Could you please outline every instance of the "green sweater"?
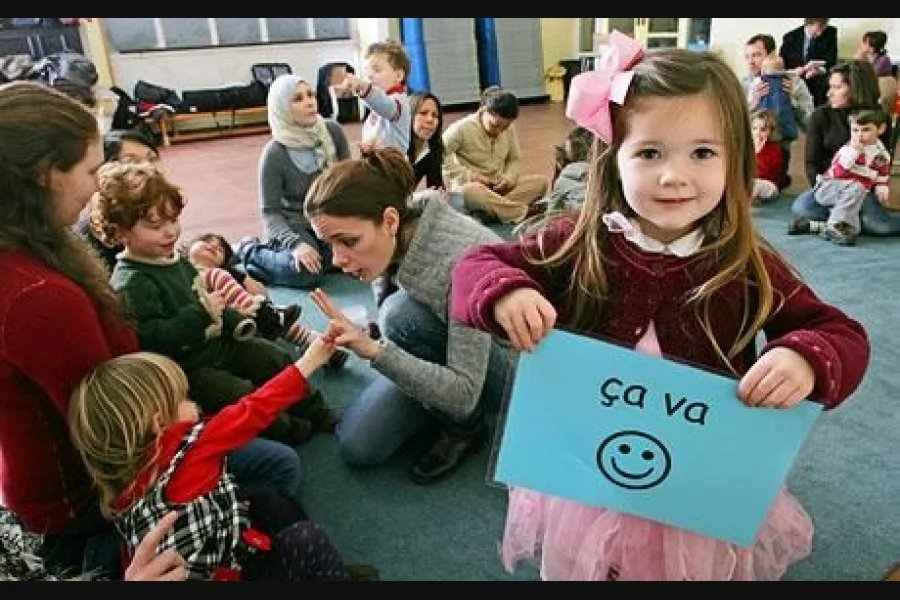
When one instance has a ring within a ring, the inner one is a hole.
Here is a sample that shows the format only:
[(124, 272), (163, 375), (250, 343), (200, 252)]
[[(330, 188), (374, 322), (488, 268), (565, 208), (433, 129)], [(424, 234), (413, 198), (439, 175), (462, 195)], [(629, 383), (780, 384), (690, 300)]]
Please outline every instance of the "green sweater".
[(187, 370), (202, 366), (210, 366), (216, 362), (223, 346), (233, 340), (231, 335), (221, 336), (222, 331), (233, 333), (235, 326), (245, 318), (231, 309), (225, 308), (221, 319), (214, 319), (204, 304), (206, 296), (205, 288), (194, 266), (181, 257), (152, 261), (134, 256), (125, 251), (119, 255), (110, 280), (112, 287), (122, 295), (128, 310), (136, 320), (141, 349), (169, 356)]

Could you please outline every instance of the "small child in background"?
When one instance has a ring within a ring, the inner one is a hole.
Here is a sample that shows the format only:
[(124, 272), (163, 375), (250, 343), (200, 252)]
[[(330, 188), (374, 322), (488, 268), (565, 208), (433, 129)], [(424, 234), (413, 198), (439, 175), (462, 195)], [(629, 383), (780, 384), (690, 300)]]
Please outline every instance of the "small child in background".
[(849, 114), (850, 140), (836, 152), (829, 167), (824, 174), (818, 177), (813, 192), (817, 203), (830, 209), (829, 216), (823, 227), (821, 223), (799, 218), (792, 221), (789, 233), (821, 233), (826, 239), (836, 244), (847, 246), (854, 245), (861, 230), (860, 211), (864, 200), (873, 189), (878, 201), (883, 204), (887, 202), (890, 194), (889, 181), (891, 166), (891, 157), (879, 136), (885, 132), (887, 117), (880, 108), (852, 110)]
[(257, 499), (265, 499), (265, 495), (249, 495), (249, 507), (243, 502), (226, 459), (227, 453), (248, 443), (290, 406), (309, 397), (309, 376), (327, 361), (334, 344), (318, 338), (293, 365), (288, 365), (258, 389), (208, 418), (201, 418), (197, 407), (188, 397), (188, 380), (183, 370), (172, 360), (156, 353), (140, 352), (119, 356), (97, 366), (73, 390), (69, 410), (72, 439), (99, 490), (102, 514), (115, 522), (132, 553), (145, 534), (173, 509), (180, 513), (173, 529), (160, 545), (160, 552), (172, 547), (184, 558), (189, 580), (339, 580), (347, 578), (342, 560), (321, 526), (302, 519), (276, 526), (276, 531), (259, 530), (251, 520)]
[(555, 163), (551, 190), (546, 201), (549, 210), (569, 209), (579, 207), (584, 201), (590, 154), (594, 139), (594, 134), (582, 126), (575, 126), (567, 134), (563, 144), (554, 145), (555, 157)]
[(406, 154), (409, 148), (412, 117), (410, 100), (407, 94), (406, 80), (410, 70), (410, 60), (402, 45), (398, 42), (391, 40), (373, 43), (368, 47), (365, 55), (364, 72), (366, 79), (362, 79), (351, 73), (347, 73), (342, 83), (334, 88), (349, 91), (359, 96), (371, 111), (362, 128), (360, 144), (372, 147), (394, 147)]
[(780, 133), (777, 128), (775, 114), (769, 110), (763, 109), (752, 112), (750, 119), (752, 136), (754, 145), (756, 166), (756, 176), (752, 193), (752, 201), (756, 202), (771, 199), (779, 193), (778, 183), (781, 179), (782, 167), (782, 150), (780, 142)]
[[(226, 305), (256, 321), (257, 333), (270, 340), (280, 338), (295, 345), (302, 354), (319, 335), (299, 320), (301, 308), (297, 303), (282, 307), (274, 305), (267, 296), (265, 286), (243, 273), (230, 267), (233, 262), (233, 251), (229, 243), (220, 234), (208, 233), (197, 237), (189, 243), (185, 253), (202, 278), (208, 292), (222, 292)], [(339, 369), (347, 362), (348, 352), (338, 348), (331, 356), (327, 366), (331, 369)]]

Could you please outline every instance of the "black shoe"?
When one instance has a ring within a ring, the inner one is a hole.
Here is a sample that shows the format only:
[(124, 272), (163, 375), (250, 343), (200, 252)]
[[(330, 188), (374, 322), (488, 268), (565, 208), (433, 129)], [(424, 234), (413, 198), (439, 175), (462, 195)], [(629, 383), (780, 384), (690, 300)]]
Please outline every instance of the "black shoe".
[(274, 340), (287, 334), (291, 326), (296, 322), (300, 315), (302, 310), (301, 306), (297, 304), (291, 304), (283, 307), (275, 306), (270, 300), (264, 300), (256, 312), (257, 333), (263, 337), (270, 340)]
[(436, 440), (430, 449), (418, 457), (411, 466), (408, 473), (411, 480), (418, 485), (428, 485), (439, 481), (449, 475), (461, 465), (466, 456), (480, 449), (487, 439), (487, 427), (483, 423), (476, 427), (465, 429), (458, 427), (449, 427), (441, 429)]
[(478, 209), (470, 209), (469, 214), (470, 216), (484, 225), (492, 225), (499, 224), (500, 222), (499, 218), (495, 215), (484, 210)]
[(302, 444), (309, 440), (313, 433), (314, 427), (313, 422), (309, 419), (293, 416), (289, 416), (289, 430), (283, 442), (290, 446), (297, 446)]
[(346, 564), (344, 568), (348, 581), (380, 581), (380, 574), (378, 569), (373, 566), (364, 564)]
[(343, 349), (337, 348), (326, 363), (326, 368), (330, 370), (340, 370), (346, 363), (350, 354)]
[(802, 217), (798, 217), (789, 222), (787, 231), (788, 235), (810, 234), (810, 223), (808, 219)]
[(293, 418), (298, 417), (309, 422), (313, 431), (319, 431), (329, 433), (333, 433), (340, 420), (340, 416), (331, 408), (327, 405), (324, 395), (320, 389), (315, 389), (307, 398), (287, 409), (288, 414)]

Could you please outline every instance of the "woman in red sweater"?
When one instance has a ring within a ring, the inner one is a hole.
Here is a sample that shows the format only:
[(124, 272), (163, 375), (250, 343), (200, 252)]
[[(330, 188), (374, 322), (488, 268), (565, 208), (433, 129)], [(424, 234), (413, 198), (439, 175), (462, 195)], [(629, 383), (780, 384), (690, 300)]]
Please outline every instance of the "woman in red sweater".
[(0, 87), (0, 503), (10, 508), (30, 531), (45, 534), (42, 552), (48, 568), (62, 571), (98, 567), (116, 554), (114, 529), (101, 517), (92, 483), (69, 438), (67, 415), (70, 393), (80, 378), (98, 363), (137, 349), (137, 339), (108, 283), (105, 269), (88, 247), (70, 230), (95, 188), (95, 172), (104, 159), (96, 118), (73, 99), (34, 82), (17, 82)]

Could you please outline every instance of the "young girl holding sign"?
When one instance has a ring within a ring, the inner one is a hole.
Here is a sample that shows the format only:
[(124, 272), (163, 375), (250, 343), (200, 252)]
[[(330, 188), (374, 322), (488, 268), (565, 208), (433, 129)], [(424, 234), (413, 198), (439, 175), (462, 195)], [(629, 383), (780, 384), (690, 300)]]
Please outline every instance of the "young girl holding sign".
[[(713, 54), (677, 49), (644, 51), (633, 40), (616, 32), (602, 68), (573, 78), (567, 115), (599, 136), (582, 212), (561, 217), (517, 242), (487, 244), (469, 251), (453, 270), (452, 315), (467, 324), (507, 337), (515, 348), (530, 351), (559, 321), (564, 328), (739, 376), (737, 395), (748, 406), (788, 409), (810, 395), (830, 409), (848, 397), (858, 385), (868, 364), (869, 344), (863, 327), (838, 309), (823, 302), (755, 231), (750, 212), (754, 157), (747, 107), (738, 81), (728, 66)], [(502, 553), (503, 563), (510, 571), (521, 558), (539, 558), (542, 579), (748, 580), (781, 578), (789, 565), (810, 553), (813, 523), (795, 498), (782, 489), (752, 545), (746, 548), (661, 523), (520, 488), (511, 488)], [(754, 341), (761, 330), (768, 342), (757, 357)]]

